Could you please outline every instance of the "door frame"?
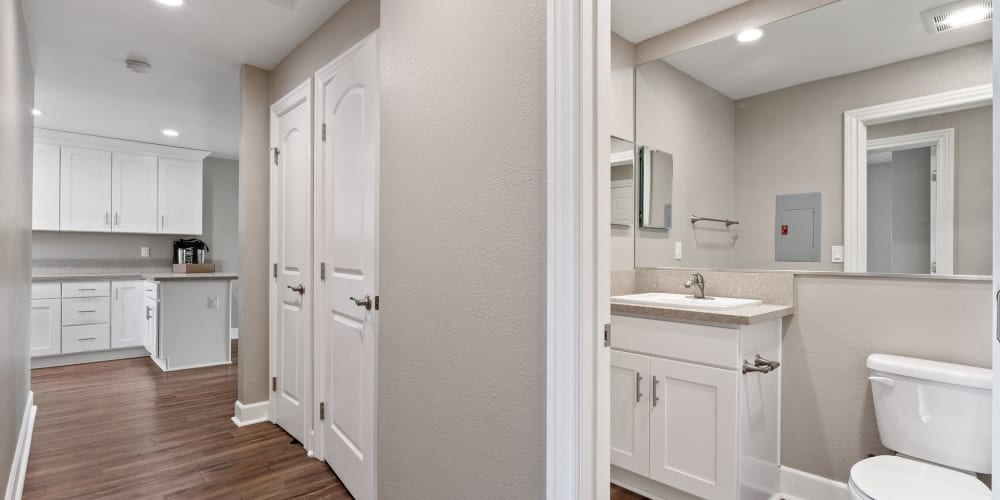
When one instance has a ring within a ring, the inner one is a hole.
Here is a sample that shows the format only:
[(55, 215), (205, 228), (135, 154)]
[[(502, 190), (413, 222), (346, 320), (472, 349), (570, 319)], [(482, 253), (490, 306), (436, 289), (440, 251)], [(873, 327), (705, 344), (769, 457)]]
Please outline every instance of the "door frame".
[(844, 272), (867, 273), (867, 143), (867, 126), (990, 105), (993, 101), (993, 83), (845, 111), (844, 118)]
[[(866, 153), (890, 151), (928, 147), (932, 147), (931, 168), (936, 177), (931, 195), (931, 262), (935, 265), (931, 269), (931, 274), (954, 275), (954, 174), (955, 152), (955, 128), (949, 128), (918, 133), (868, 140)], [(865, 192), (857, 195), (867, 200), (867, 188), (868, 166), (867, 162), (860, 166), (858, 175), (865, 177)], [(858, 217), (868, 221), (867, 203), (858, 207)], [(867, 254), (867, 237), (863, 247), (859, 251)]]
[[(324, 156), (322, 123), (325, 101), (321, 91), (322, 85), (331, 80), (328, 73), (337, 68), (369, 43), (376, 44), (376, 65), (379, 59), (378, 30), (375, 30), (318, 70), (313, 77), (313, 206), (313, 256), (314, 276), (324, 261), (320, 249), (324, 241), (323, 222), (326, 216), (315, 201), (323, 197), (324, 179), (321, 164)], [(367, 453), (371, 455), (372, 473), (370, 486), (373, 498), (378, 498), (378, 383), (379, 310), (372, 309), (373, 347), (374, 355), (373, 366), (373, 379), (374, 403), (371, 422), (372, 442)], [(380, 146), (373, 151), (376, 169), (374, 182), (375, 208), (374, 219), (376, 228), (374, 236), (373, 298), (380, 295), (379, 279), (380, 233), (378, 229), (380, 224)], [(314, 349), (311, 359), (313, 380), (319, 381), (318, 389), (325, 389), (325, 378), (321, 363), (314, 359), (321, 351), (314, 328), (312, 338)], [(316, 285), (314, 294), (313, 323), (314, 327), (322, 326), (324, 311), (322, 307), (326, 297), (325, 286), (320, 293), (320, 287)], [(317, 431), (314, 435), (314, 458), (325, 461), (327, 452), (321, 435)], [(375, 129), (380, 131), (380, 93), (375, 100), (377, 104), (374, 115)], [(318, 407), (313, 409), (311, 418), (314, 423), (318, 421)], [(319, 427), (313, 426), (314, 432)], [(377, 142), (381, 143), (379, 134)]]
[(610, 170), (606, 165), (610, 152), (610, 131), (607, 126), (610, 76), (610, 0), (547, 0), (547, 194), (546, 457), (546, 498), (551, 499), (607, 498), (610, 493), (610, 467), (609, 350), (604, 341), (604, 326), (610, 322), (610, 200)]
[[(268, 346), (269, 350), (268, 375), (268, 413), (270, 422), (276, 423), (275, 396), (271, 380), (275, 375), (277, 361), (275, 332), (277, 327), (277, 310), (279, 299), (277, 284), (272, 267), (277, 263), (277, 232), (273, 230), (277, 215), (278, 205), (274, 190), (277, 184), (276, 177), (277, 171), (272, 150), (268, 152), (269, 181), (269, 267), (267, 271), (269, 278), (269, 325)], [(304, 438), (303, 446), (309, 456), (314, 456), (314, 424), (313, 420), (314, 394), (312, 359), (310, 354), (314, 352), (313, 318), (311, 314), (306, 316), (305, 356), (303, 369), (304, 383), (303, 407), (305, 415)], [(310, 115), (309, 120), (309, 127), (314, 129), (313, 86), (313, 78), (309, 77), (270, 107), (269, 144), (276, 144), (279, 118), (297, 106), (305, 102)], [(303, 283), (310, 296), (303, 296), (303, 303), (313, 300), (314, 291), (313, 272), (303, 274)], [(309, 134), (308, 159), (311, 177), (314, 168), (314, 152), (313, 134)], [(313, 262), (314, 241), (310, 241), (306, 244), (310, 254), (308, 261)], [(310, 188), (310, 213), (314, 212), (314, 205)], [(315, 184), (312, 178), (311, 184)]]

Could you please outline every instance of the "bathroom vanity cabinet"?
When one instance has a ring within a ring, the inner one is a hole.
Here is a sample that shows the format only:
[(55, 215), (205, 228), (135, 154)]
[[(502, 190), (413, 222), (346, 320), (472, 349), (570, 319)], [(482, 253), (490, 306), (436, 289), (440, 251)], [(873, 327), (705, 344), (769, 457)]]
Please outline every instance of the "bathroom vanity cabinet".
[(767, 499), (778, 492), (780, 408), (780, 367), (767, 372), (743, 372), (744, 360), (754, 367), (757, 354), (767, 360), (781, 360), (781, 319), (748, 325), (693, 323), (617, 315), (612, 316), (611, 359), (611, 444), (612, 482), (652, 497), (733, 500)]

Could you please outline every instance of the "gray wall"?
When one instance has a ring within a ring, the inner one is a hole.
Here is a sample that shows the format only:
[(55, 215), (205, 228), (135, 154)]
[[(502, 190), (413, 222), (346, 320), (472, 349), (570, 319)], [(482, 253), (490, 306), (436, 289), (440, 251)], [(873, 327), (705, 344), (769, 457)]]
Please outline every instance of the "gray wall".
[(271, 86), (271, 104), (277, 101), (343, 52), (377, 29), (379, 25), (379, 0), (351, 0), (290, 53), (284, 57), (272, 71)]
[[(202, 239), (211, 247), (210, 258), (217, 264), (217, 270), (228, 272), (240, 272), (240, 250), (238, 234), (239, 206), (239, 162), (234, 160), (207, 158), (204, 164), (204, 218)], [(239, 315), (239, 306), (241, 302), (241, 281), (233, 281), (232, 316), (232, 327), (238, 327)]]
[(383, 307), (380, 318), (378, 405), (379, 496), (388, 499), (480, 498), (542, 498), (545, 490), (546, 104), (546, 2), (539, 0), (512, 2), (478, 2), (383, 0), (380, 35), (382, 88), (380, 233), (380, 291)]
[[(674, 161), (674, 221), (671, 231), (637, 228), (635, 267), (674, 266), (732, 268), (735, 262), (734, 254), (735, 234), (716, 224), (691, 225), (685, 218), (691, 214), (719, 218), (737, 218), (734, 164), (735, 124), (737, 108), (731, 99), (661, 61), (656, 61), (639, 66), (636, 73), (636, 143), (672, 154)], [(674, 244), (677, 240), (683, 243), (683, 260), (674, 260)]]
[(992, 178), (993, 174), (992, 155), (992, 105), (973, 109), (872, 126), (868, 128), (868, 138), (882, 138), (948, 128), (955, 128), (955, 274), (970, 275), (992, 275)]
[(991, 281), (943, 281), (931, 279), (894, 279), (798, 275), (795, 280), (795, 315), (784, 322), (782, 378), (782, 465), (841, 481), (847, 481), (851, 466), (869, 453), (888, 453), (879, 440), (865, 362), (870, 353), (885, 353), (986, 367), (991, 367)]
[(268, 388), (269, 365), (268, 361), (269, 329), (269, 163), (269, 98), (270, 72), (245, 64), (241, 71), (241, 128), (239, 174), (239, 217), (238, 234), (239, 246), (242, 250), (240, 269), (243, 305), (240, 309), (239, 361), (238, 366), (238, 400), (245, 404), (267, 401), (269, 395)]
[[(831, 262), (831, 245), (843, 245), (843, 112), (848, 110), (992, 82), (992, 56), (989, 41), (979, 44), (846, 75), (803, 84), (741, 100), (737, 103), (736, 124), (736, 207), (741, 221), (736, 249), (736, 267), (743, 269), (771, 269), (792, 267), (807, 270), (843, 270), (843, 264)], [(774, 215), (776, 194), (822, 192), (822, 261), (817, 263), (779, 263), (774, 260)]]
[(0, 491), (5, 491), (27, 402), (30, 383), (29, 354), (31, 231), (32, 156), (34, 77), (20, 0), (0, 0), (0, 243), (0, 349)]

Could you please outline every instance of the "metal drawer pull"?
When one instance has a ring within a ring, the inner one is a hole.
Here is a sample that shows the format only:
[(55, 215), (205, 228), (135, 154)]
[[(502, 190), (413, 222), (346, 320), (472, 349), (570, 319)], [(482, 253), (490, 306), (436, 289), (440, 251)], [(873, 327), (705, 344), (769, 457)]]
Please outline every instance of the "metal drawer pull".
[(78, 313), (95, 313), (98, 311), (94, 310), (79, 310)]
[(640, 391), (640, 383), (642, 379), (640, 372), (636, 372), (636, 386), (635, 384), (636, 390), (635, 388), (636, 394), (636, 403), (640, 402), (642, 395)]
[(97, 289), (95, 288), (78, 288), (78, 291), (97, 291)]
[(151, 314), (151, 307), (147, 306), (146, 307), (146, 319), (148, 320), (152, 319)]
[(652, 406), (655, 407), (659, 399), (657, 391), (657, 387), (658, 381), (655, 375), (652, 378)]
[(98, 339), (95, 337), (88, 337), (86, 338), (79, 338), (78, 341), (93, 341)]
[(749, 372), (770, 373), (780, 367), (780, 362), (768, 360), (758, 354), (755, 355), (753, 364), (746, 360), (743, 361), (742, 370), (744, 374)]

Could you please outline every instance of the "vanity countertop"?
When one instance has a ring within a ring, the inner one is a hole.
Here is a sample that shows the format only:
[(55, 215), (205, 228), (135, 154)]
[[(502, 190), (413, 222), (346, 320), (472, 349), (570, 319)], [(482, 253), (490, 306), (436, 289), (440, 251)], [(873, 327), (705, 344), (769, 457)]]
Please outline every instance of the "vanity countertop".
[(667, 307), (643, 306), (611, 302), (611, 314), (630, 315), (638, 315), (666, 320), (696, 321), (737, 325), (750, 325), (788, 316), (794, 314), (794, 307), (785, 305), (762, 304), (723, 311), (712, 311)]

